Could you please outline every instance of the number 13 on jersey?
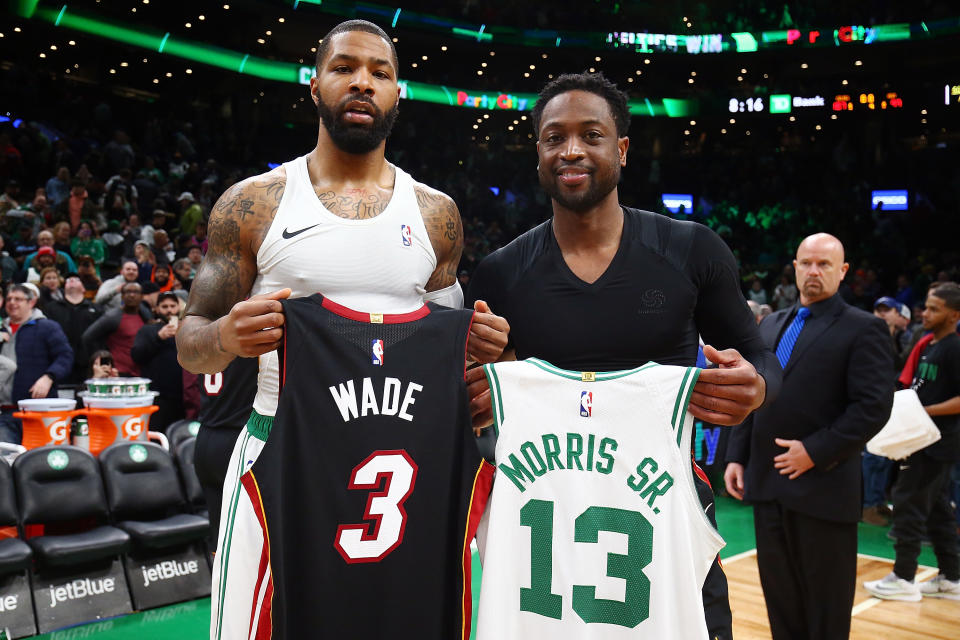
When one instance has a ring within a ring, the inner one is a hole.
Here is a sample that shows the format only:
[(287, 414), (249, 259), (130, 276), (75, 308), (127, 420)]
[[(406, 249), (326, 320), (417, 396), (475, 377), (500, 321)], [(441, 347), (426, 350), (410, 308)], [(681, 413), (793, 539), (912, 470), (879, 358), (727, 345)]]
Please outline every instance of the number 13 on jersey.
[(554, 549), (558, 547), (569, 553), (577, 554), (577, 545), (568, 545), (568, 541), (554, 540), (554, 501), (531, 499), (520, 508), (520, 526), (530, 528), (531, 552), (530, 588), (520, 588), (520, 609), (550, 618), (561, 619), (564, 597), (570, 597), (573, 610), (585, 623), (604, 623), (633, 628), (649, 617), (650, 582), (643, 570), (652, 560), (653, 538), (653, 526), (643, 515), (635, 511), (599, 506), (589, 506), (574, 521), (574, 543), (596, 544), (599, 539), (598, 532), (605, 531), (627, 535), (627, 554), (606, 553), (606, 576), (626, 580), (624, 601), (596, 598), (596, 585), (573, 585), (570, 595), (554, 592), (553, 577)]

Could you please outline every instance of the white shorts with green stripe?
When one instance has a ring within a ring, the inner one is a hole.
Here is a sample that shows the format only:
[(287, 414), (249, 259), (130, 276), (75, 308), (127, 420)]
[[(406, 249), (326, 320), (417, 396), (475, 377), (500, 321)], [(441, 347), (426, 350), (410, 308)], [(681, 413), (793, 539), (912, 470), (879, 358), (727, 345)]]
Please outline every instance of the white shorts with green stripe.
[(247, 424), (247, 428), (241, 432), (234, 447), (224, 484), (217, 549), (212, 574), (210, 639), (215, 640), (247, 640), (270, 637), (270, 609), (273, 586), (269, 560), (269, 537), (256, 480), (250, 470), (263, 449), (274, 418), (253, 412)]

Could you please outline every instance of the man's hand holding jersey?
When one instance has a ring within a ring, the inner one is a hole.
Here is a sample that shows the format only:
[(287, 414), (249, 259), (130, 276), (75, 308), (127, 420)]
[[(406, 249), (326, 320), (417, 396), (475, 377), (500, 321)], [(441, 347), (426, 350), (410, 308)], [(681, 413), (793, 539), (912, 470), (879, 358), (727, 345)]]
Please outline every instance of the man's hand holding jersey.
[(227, 315), (217, 320), (217, 346), (221, 351), (241, 357), (255, 357), (277, 349), (282, 343), (284, 318), (281, 300), (288, 298), (291, 294), (290, 288), (280, 290), (254, 296), (235, 304)]
[(729, 426), (741, 424), (752, 411), (761, 406), (765, 398), (766, 386), (764, 378), (758, 374), (754, 366), (735, 349), (728, 349), (720, 351), (709, 345), (704, 345), (704, 355), (708, 360), (717, 364), (717, 368), (702, 369), (690, 399), (689, 410), (696, 418), (718, 425)]

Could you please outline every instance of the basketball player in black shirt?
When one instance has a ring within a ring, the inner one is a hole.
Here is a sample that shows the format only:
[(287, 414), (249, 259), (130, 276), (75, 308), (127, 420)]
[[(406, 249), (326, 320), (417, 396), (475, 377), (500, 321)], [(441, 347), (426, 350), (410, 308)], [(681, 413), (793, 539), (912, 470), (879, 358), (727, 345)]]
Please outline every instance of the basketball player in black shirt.
[[(483, 260), (471, 280), (468, 301), (483, 299), (511, 324), (507, 357), (540, 357), (563, 369), (606, 371), (633, 368), (648, 361), (689, 366), (696, 362), (699, 334), (705, 341), (704, 354), (720, 367), (702, 371), (688, 407), (696, 417), (718, 425), (737, 425), (752, 411), (777, 395), (782, 373), (772, 353), (764, 345), (740, 290), (737, 264), (724, 242), (707, 227), (621, 206), (616, 187), (627, 158), (629, 114), (625, 95), (600, 74), (563, 75), (542, 90), (531, 116), (538, 136), (539, 180), (552, 199), (553, 217)], [(725, 578), (716, 563), (703, 588), (709, 638), (730, 638), (730, 615)], [(476, 426), (489, 422), (489, 399), (477, 393), (487, 382), (477, 368), (468, 372)]]
[(219, 523), (223, 486), (231, 453), (237, 438), (250, 416), (257, 387), (258, 360), (251, 358), (236, 358), (223, 371), (215, 374), (200, 374), (198, 382), (202, 396), (200, 412), (197, 418), (201, 425), (197, 437), (194, 454), (194, 463), (208, 509), (211, 528), (215, 533), (219, 528)]

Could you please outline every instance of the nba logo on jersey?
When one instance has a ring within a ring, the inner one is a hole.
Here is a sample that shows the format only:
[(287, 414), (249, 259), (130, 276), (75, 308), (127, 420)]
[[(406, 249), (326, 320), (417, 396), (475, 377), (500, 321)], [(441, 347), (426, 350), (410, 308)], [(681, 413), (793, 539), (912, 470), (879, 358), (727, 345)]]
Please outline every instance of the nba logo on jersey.
[(592, 417), (592, 410), (593, 394), (589, 391), (581, 391), (580, 408), (580, 415), (583, 417)]
[(372, 364), (381, 366), (383, 365), (384, 347), (382, 339), (374, 339), (372, 342)]
[(412, 231), (409, 225), (401, 224), (401, 235), (402, 241), (404, 246), (412, 246)]

